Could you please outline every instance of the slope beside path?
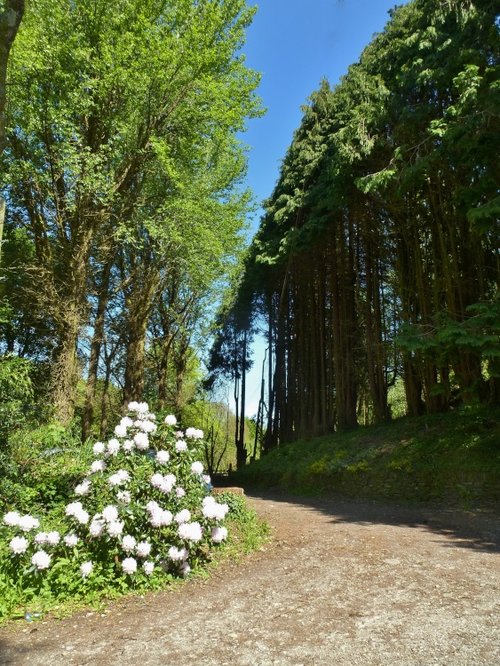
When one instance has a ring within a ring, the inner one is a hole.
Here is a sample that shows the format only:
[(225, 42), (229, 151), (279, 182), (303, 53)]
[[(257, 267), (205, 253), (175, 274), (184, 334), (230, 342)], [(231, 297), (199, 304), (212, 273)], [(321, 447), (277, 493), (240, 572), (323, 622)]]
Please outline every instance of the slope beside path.
[(151, 666), (311, 666), (328, 665), (337, 666), (414, 665), (493, 666), (500, 662), (500, 523), (493, 515), (428, 509), (414, 509), (334, 499), (318, 500), (271, 495), (250, 497), (250, 502), (272, 526), (273, 541), (238, 565), (224, 563), (209, 580), (194, 580), (176, 590), (123, 600), (102, 613), (83, 612), (62, 621), (52, 620), (0, 630), (0, 665), (91, 666), (132, 665)]

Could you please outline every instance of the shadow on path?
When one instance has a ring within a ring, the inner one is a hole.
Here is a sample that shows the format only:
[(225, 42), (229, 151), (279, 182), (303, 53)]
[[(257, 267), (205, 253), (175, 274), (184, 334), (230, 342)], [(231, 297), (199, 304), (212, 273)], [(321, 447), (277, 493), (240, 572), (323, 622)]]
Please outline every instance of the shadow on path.
[[(0, 641), (0, 666), (17, 666), (21, 663), (29, 664), (31, 660), (31, 656), (33, 652), (38, 653), (50, 646), (52, 644), (45, 641), (39, 642), (35, 645), (27, 642), (24, 644), (12, 643), (2, 638)], [(37, 631), (35, 628), (31, 631)]]
[(344, 497), (319, 497), (288, 494), (278, 490), (276, 491), (246, 488), (245, 491), (248, 496), (276, 502), (284, 502), (311, 508), (331, 517), (332, 522), (363, 525), (382, 525), (414, 527), (444, 538), (437, 542), (448, 548), (467, 548), (490, 553), (500, 553), (500, 518), (492, 512), (480, 510), (461, 510), (436, 506), (415, 506), (393, 505), (367, 500), (348, 499)]

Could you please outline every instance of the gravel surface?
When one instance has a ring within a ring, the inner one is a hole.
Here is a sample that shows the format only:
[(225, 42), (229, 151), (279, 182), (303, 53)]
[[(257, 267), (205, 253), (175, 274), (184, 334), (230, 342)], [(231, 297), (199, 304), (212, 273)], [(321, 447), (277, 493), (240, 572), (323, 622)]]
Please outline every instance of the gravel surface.
[(249, 501), (273, 528), (273, 541), (238, 565), (223, 564), (208, 581), (193, 580), (177, 590), (128, 599), (112, 605), (105, 613), (83, 612), (62, 621), (48, 620), (29, 625), (23, 621), (0, 630), (0, 665), (95, 666), (126, 665), (197, 666), (367, 666), (384, 665), (497, 666), (500, 662), (500, 523), (493, 515), (429, 509), (414, 509), (333, 499), (317, 500), (279, 496), (252, 496)]

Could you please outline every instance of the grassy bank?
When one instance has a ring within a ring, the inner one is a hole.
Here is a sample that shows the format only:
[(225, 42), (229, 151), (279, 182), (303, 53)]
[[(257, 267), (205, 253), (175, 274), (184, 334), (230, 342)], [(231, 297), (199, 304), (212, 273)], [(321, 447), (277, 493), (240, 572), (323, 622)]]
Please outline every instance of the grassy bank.
[(244, 485), (279, 488), (301, 493), (314, 494), (336, 493), (351, 497), (380, 499), (386, 501), (432, 502), (436, 501), (463, 506), (475, 506), (500, 504), (500, 409), (469, 407), (444, 414), (436, 414), (415, 418), (402, 418), (386, 425), (364, 427), (345, 433), (337, 433), (316, 439), (300, 441), (282, 446), (238, 473), (237, 480)]

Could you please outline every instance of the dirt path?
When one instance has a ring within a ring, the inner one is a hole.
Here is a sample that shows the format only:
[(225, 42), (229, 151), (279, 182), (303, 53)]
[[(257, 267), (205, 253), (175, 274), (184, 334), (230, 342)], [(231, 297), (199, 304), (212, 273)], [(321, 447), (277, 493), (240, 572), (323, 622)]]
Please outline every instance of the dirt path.
[(51, 621), (0, 631), (0, 661), (1, 665), (94, 666), (124, 665), (160, 666), (357, 666), (393, 665), (494, 666), (500, 663), (500, 525), (491, 516), (408, 509), (336, 500), (317, 500), (252, 496), (251, 502), (273, 527), (273, 542), (238, 566), (226, 564), (208, 581), (195, 581), (174, 592), (155, 594), (114, 605), (107, 613), (83, 613), (63, 621)]

